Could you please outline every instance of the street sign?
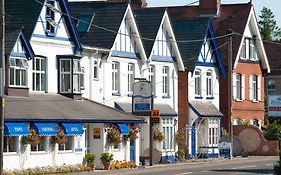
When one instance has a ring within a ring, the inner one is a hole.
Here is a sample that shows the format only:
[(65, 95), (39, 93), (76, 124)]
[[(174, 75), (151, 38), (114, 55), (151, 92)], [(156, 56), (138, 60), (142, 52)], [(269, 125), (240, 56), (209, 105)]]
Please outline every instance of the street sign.
[(150, 115), (151, 119), (151, 123), (160, 123), (160, 111), (158, 110), (151, 110), (151, 114)]

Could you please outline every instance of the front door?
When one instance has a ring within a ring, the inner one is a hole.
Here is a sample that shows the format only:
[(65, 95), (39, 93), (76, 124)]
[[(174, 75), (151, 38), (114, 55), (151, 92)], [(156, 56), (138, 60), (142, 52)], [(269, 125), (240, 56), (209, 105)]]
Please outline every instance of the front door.
[(130, 161), (135, 161), (135, 140), (130, 140)]

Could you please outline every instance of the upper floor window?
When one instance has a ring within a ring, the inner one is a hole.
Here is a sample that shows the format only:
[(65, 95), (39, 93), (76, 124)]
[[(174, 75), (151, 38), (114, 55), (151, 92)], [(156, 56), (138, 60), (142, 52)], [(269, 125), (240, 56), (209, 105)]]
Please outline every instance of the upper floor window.
[(254, 101), (258, 101), (258, 77), (255, 75), (253, 75), (252, 78), (252, 91), (253, 99)]
[(254, 40), (253, 39), (249, 39), (249, 59), (255, 61), (256, 59), (256, 48), (255, 50)]
[(165, 66), (162, 68), (162, 92), (164, 96), (169, 96), (169, 67)]
[(54, 35), (55, 31), (55, 29), (57, 26), (56, 22), (55, 21), (55, 10), (54, 12), (55, 6), (55, 1), (53, 0), (47, 0), (46, 9), (46, 33), (49, 35)]
[(60, 58), (60, 66), (59, 64), (60, 70), (60, 92), (63, 93), (79, 93), (81, 92), (81, 88), (83, 81), (83, 74), (84, 74), (80, 64), (80, 59), (74, 58)]
[(269, 80), (267, 86), (267, 91), (268, 95), (272, 95), (275, 94), (276, 90), (276, 82), (273, 80)]
[(46, 58), (40, 57), (35, 57), (33, 61), (33, 69), (32, 71), (33, 85), (32, 87), (33, 91), (46, 91)]
[(128, 77), (127, 75), (128, 81), (128, 92), (131, 93), (132, 93), (133, 89), (133, 85), (135, 76), (135, 69), (134, 64), (130, 63), (128, 65)]
[(244, 40), (242, 44), (241, 52), (240, 55), (241, 59), (246, 59), (246, 49), (247, 51), (246, 46), (246, 40)]
[(120, 93), (120, 69), (119, 71), (120, 67), (119, 62), (113, 62), (112, 65), (112, 93)]
[(10, 82), (10, 86), (27, 87), (27, 75), (28, 63), (26, 58), (14, 57), (10, 57), (9, 60), (9, 72)]
[(212, 96), (213, 95), (212, 80), (212, 71), (210, 70), (208, 70), (206, 74), (206, 95), (208, 96)]
[(150, 82), (152, 86), (152, 90), (154, 93), (155, 96), (155, 66), (154, 65), (150, 65), (149, 68), (149, 73), (148, 71), (149, 76), (148, 74), (148, 79)]
[(245, 76), (244, 74), (234, 73), (233, 74), (233, 87), (232, 92), (233, 92), (232, 96), (233, 94), (233, 99), (239, 101), (245, 100)]
[(198, 69), (194, 71), (196, 72), (194, 73), (195, 77), (195, 94), (196, 96), (200, 96), (201, 97), (202, 96), (202, 92), (201, 79), (201, 70)]
[(93, 61), (93, 78), (94, 80), (98, 80), (99, 76), (99, 70), (98, 61), (99, 60), (95, 59)]
[(255, 40), (252, 38), (245, 38), (242, 44), (241, 50), (240, 53), (240, 58), (246, 60), (256, 61), (257, 59), (257, 55), (255, 45)]
[(236, 74), (236, 81), (235, 79), (236, 83), (236, 99), (238, 100), (242, 100), (242, 75), (240, 74)]

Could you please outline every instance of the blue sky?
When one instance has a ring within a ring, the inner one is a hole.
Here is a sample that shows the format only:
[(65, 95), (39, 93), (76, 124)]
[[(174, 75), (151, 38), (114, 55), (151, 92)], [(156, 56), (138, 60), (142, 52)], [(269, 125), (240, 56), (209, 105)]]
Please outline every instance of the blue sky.
[[(281, 26), (281, 11), (280, 9), (281, 5), (281, 1), (279, 0), (252, 0), (254, 7), (258, 20), (259, 20), (260, 11), (264, 6), (270, 9), (272, 9), (271, 10), (275, 16), (275, 20), (277, 21), (277, 24), (280, 28)], [(147, 0), (148, 4), (148, 6), (170, 6), (185, 5), (197, 1), (195, 0)], [(251, 1), (249, 0), (221, 0), (222, 2), (222, 4), (237, 3), (245, 3)]]

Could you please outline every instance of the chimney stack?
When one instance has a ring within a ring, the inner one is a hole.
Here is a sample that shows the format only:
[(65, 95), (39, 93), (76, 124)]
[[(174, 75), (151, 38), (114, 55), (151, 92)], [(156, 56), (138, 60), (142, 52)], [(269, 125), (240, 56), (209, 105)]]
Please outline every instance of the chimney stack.
[(200, 15), (218, 15), (221, 3), (221, 0), (199, 0)]

